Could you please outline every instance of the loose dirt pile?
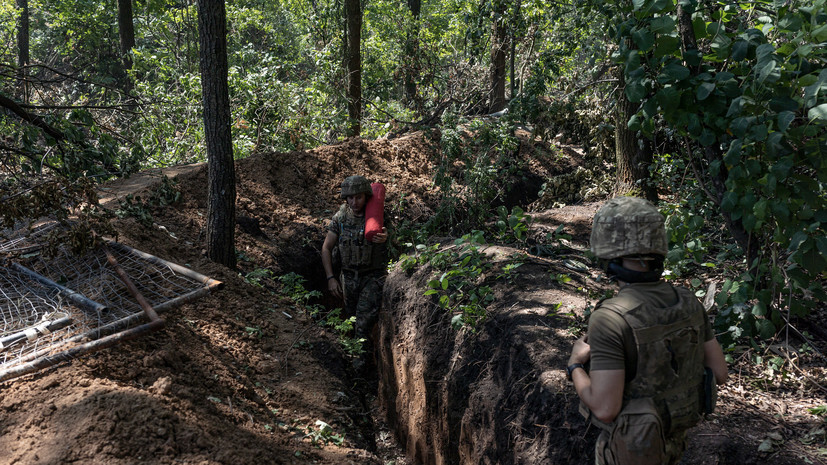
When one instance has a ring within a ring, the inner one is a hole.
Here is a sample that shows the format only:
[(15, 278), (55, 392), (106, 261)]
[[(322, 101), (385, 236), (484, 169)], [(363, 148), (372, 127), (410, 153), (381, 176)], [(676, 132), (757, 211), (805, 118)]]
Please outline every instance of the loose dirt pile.
[[(334, 335), (282, 294), (273, 276), (295, 271), (308, 279), (307, 288), (320, 287), (323, 278), (318, 255), (325, 225), (341, 201), (337, 189), (344, 176), (360, 172), (388, 186), (388, 204), (401, 206), (398, 220), (422, 221), (432, 214), (439, 197), (432, 183), (433, 160), (438, 152), (438, 138), (417, 134), (392, 140), (366, 141), (357, 139), (311, 151), (257, 155), (237, 162), (239, 271), (231, 271), (208, 261), (203, 254), (206, 214), (206, 166), (177, 167), (173, 173), (181, 201), (166, 207), (147, 205), (150, 223), (127, 217), (117, 222), (120, 242), (195, 269), (225, 283), (224, 290), (161, 315), (168, 323), (162, 332), (0, 385), (0, 464), (122, 464), (145, 463), (241, 464), (264, 463), (370, 464), (455, 463), (588, 464), (592, 461), (591, 442), (594, 434), (576, 413), (577, 397), (561, 371), (582, 313), (605, 285), (595, 281), (597, 270), (574, 272), (554, 258), (526, 257), (515, 280), (492, 280), (496, 299), (484, 328), (477, 332), (451, 330), (449, 321), (422, 293), (429, 271), (395, 272), (389, 277), (382, 328), (379, 379), (356, 379)], [(686, 464), (824, 463), (817, 449), (824, 446), (823, 427), (805, 408), (827, 403), (803, 380), (801, 392), (765, 387), (757, 393), (748, 379), (737, 376), (720, 397), (720, 412), (693, 433)], [(538, 238), (562, 225), (575, 246), (585, 244), (594, 204), (536, 212)], [(128, 193), (147, 198), (162, 186), (159, 171), (109, 185), (103, 195), (113, 210)], [(543, 179), (573, 171), (579, 153), (571, 149), (570, 155), (534, 156), (526, 165), (526, 179)], [(242, 278), (258, 269), (258, 281)], [(767, 438), (772, 441), (765, 453), (758, 450)], [(393, 439), (408, 447), (408, 459)], [(811, 431), (810, 446), (801, 440)]]

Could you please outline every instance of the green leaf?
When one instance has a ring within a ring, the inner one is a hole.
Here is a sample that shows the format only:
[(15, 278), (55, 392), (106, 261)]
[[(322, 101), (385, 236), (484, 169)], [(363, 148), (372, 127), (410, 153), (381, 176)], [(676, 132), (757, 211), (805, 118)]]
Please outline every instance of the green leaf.
[(796, 111), (799, 107), (799, 103), (795, 100), (789, 97), (776, 97), (770, 100), (769, 104), (771, 109), (776, 112), (789, 111)]
[(729, 128), (735, 136), (740, 138), (745, 136), (751, 124), (755, 117), (739, 117), (732, 120)]
[(788, 14), (781, 18), (778, 22), (778, 26), (781, 30), (793, 32), (797, 32), (801, 29), (802, 23), (801, 16), (797, 14)]
[(759, 317), (766, 316), (767, 312), (767, 308), (765, 303), (759, 301), (755, 303), (752, 309), (752, 314)]
[(656, 98), (660, 106), (667, 112), (671, 109), (677, 107), (680, 102), (680, 94), (676, 88), (672, 86), (668, 86), (670, 87), (665, 87), (659, 90), (656, 95)]
[(808, 111), (808, 117), (810, 121), (815, 122), (823, 122), (827, 121), (827, 102), (816, 107), (812, 108)]
[(684, 66), (676, 63), (670, 63), (664, 67), (658, 77), (658, 82), (662, 84), (679, 81), (688, 78), (690, 74), (690, 70)]
[(711, 82), (704, 82), (699, 85), (696, 90), (696, 96), (699, 101), (705, 100), (715, 89), (715, 84)]
[(648, 93), (646, 88), (639, 81), (628, 83), (624, 91), (626, 95), (630, 102), (640, 102)]
[(638, 29), (632, 33), (632, 37), (635, 43), (640, 50), (645, 52), (650, 50), (653, 46), (655, 42), (655, 37), (653, 33), (647, 29)]
[(653, 33), (660, 34), (668, 34), (675, 31), (676, 22), (672, 16), (661, 16), (653, 19), (650, 24), (650, 27)]
[(723, 194), (721, 205), (721, 209), (725, 212), (732, 212), (734, 209), (738, 202), (738, 194), (732, 191), (728, 191)]
[(756, 66), (757, 77), (756, 80), (759, 83), (764, 83), (770, 75), (775, 69), (777, 63), (773, 60), (769, 60), (764, 63), (760, 62)]
[(756, 325), (758, 332), (759, 337), (766, 340), (770, 339), (774, 336), (776, 332), (776, 328), (774, 324), (769, 320), (763, 319), (756, 320)]
[(771, 61), (774, 62), (772, 56), (775, 51), (775, 47), (771, 44), (762, 44), (757, 47), (756, 52), (756, 59), (759, 65), (763, 63)]
[(812, 32), (812, 36), (814, 37), (816, 42), (823, 42), (827, 41), (827, 24), (823, 25)]
[(767, 209), (768, 211), (767, 204), (767, 199), (760, 199), (753, 207), (753, 213), (757, 219), (762, 220), (766, 219)]
[(792, 122), (795, 118), (795, 113), (791, 111), (782, 111), (778, 116), (778, 127), (781, 132), (786, 132)]
[(749, 45), (747, 41), (743, 40), (737, 40), (733, 45), (731, 51), (731, 57), (733, 61), (739, 61), (743, 60), (747, 57), (749, 49)]
[(731, 103), (727, 113), (726, 117), (736, 116), (740, 114), (742, 110), (743, 106), (743, 97), (736, 97)]
[(807, 234), (802, 231), (797, 231), (790, 240), (790, 244), (788, 248), (789, 252), (793, 252), (797, 251), (800, 246), (807, 238)]

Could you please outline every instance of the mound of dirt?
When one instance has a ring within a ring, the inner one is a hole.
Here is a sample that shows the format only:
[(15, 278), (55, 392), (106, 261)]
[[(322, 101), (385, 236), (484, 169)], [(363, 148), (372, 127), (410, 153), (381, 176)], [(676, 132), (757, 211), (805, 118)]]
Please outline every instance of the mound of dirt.
[[(239, 270), (229, 270), (208, 261), (203, 254), (206, 218), (206, 165), (194, 165), (144, 173), (106, 186), (102, 197), (113, 211), (129, 195), (147, 199), (163, 190), (162, 175), (172, 177), (181, 200), (168, 206), (146, 203), (143, 217), (128, 216), (116, 222), (119, 241), (225, 282), (223, 290), (160, 314), (168, 324), (159, 332), (1, 385), (0, 464), (169, 464), (176, 463), (209, 464), (411, 464), (415, 463), (590, 464), (593, 432), (577, 414), (577, 397), (561, 371), (585, 308), (594, 303), (604, 285), (595, 281), (597, 270), (575, 271), (562, 267), (561, 257), (520, 256), (522, 264), (511, 279), (496, 279), (507, 260), (488, 271), (495, 298), (484, 324), (478, 331), (454, 330), (444, 312), (422, 294), (430, 271), (394, 271), (387, 282), (380, 332), (379, 370), (375, 379), (357, 379), (334, 334), (282, 292), (274, 276), (296, 271), (307, 279), (308, 290), (320, 289), (323, 281), (319, 253), (325, 225), (339, 204), (338, 187), (345, 175), (361, 173), (388, 186), (388, 205), (396, 205), (397, 221), (421, 222), (431, 216), (440, 198), (432, 183), (433, 165), (439, 154), (439, 136), (419, 133), (392, 140), (354, 140), (309, 151), (258, 155), (236, 162)], [(759, 406), (744, 408), (746, 392), (737, 381), (720, 395), (721, 412), (693, 433), (686, 463), (819, 463), (820, 457), (797, 442), (783, 440), (815, 425), (804, 410), (825, 400), (764, 394), (768, 405), (790, 405), (780, 416)], [(534, 237), (544, 237), (561, 226), (571, 237), (571, 254), (581, 257), (596, 204), (535, 212)], [(539, 155), (527, 141), (517, 155), (525, 158), (523, 180), (510, 203), (536, 198), (537, 181), (569, 172), (580, 162), (575, 157)], [(771, 429), (781, 435), (768, 452), (757, 449)], [(255, 270), (269, 270), (257, 280), (243, 278)], [(327, 295), (321, 302), (333, 306), (340, 304)]]

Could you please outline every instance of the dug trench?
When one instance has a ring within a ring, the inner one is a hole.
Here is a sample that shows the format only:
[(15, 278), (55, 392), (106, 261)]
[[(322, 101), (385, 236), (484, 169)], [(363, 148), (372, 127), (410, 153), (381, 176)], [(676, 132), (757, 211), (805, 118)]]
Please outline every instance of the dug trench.
[[(396, 224), (423, 222), (433, 215), (439, 199), (432, 180), (439, 139), (421, 133), (390, 140), (354, 140), (305, 152), (256, 155), (236, 162), (238, 198), (237, 271), (216, 265), (204, 257), (207, 171), (203, 164), (151, 172), (105, 186), (104, 205), (123, 212), (127, 202), (145, 209), (139, 219), (128, 214), (117, 220), (118, 241), (196, 270), (226, 283), (220, 292), (163, 313), (167, 328), (157, 333), (2, 385), (0, 443), (3, 464), (55, 463), (342, 464), (593, 464), (593, 440), (597, 433), (578, 413), (578, 398), (562, 371), (574, 338), (582, 331), (584, 315), (610, 287), (583, 254), (596, 202), (551, 209), (535, 208), (529, 237), (556, 238), (530, 249), (480, 245), (488, 265), (475, 283), (490, 287), (492, 298), (479, 325), (456, 328), (435, 295), (424, 295), (437, 271), (428, 266), (394, 267), (387, 277), (378, 327), (375, 377), (356, 377), (335, 332), (308, 313), (308, 305), (320, 304), (324, 312), (341, 304), (325, 294), (316, 302), (306, 293), (285, 294), (283, 277), (292, 272), (304, 278), (307, 291), (325, 291), (319, 251), (327, 222), (341, 202), (337, 188), (345, 175), (358, 172), (386, 185)], [(791, 440), (768, 452), (759, 450), (762, 430), (800, 431), (814, 425), (793, 411), (782, 417), (744, 406), (743, 393), (723, 389), (718, 413), (690, 433), (686, 464), (806, 463), (820, 463), (817, 455), (807, 455)], [(526, 154), (526, 143), (515, 156), (526, 157), (527, 180), (548, 178), (572, 171), (579, 158)], [(146, 199), (167, 197), (173, 188), (177, 201), (163, 206)], [(441, 251), (457, 250), (452, 238), (445, 238)], [(524, 188), (526, 199), (536, 190)]]

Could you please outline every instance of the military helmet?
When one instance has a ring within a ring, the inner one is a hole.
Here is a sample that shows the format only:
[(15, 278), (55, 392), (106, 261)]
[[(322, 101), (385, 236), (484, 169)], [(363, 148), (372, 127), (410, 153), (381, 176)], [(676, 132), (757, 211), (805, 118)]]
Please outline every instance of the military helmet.
[(664, 218), (652, 203), (644, 199), (633, 197), (618, 197), (609, 201), (601, 207), (594, 217), (590, 241), (591, 245), (591, 250), (598, 258), (609, 260), (625, 256), (644, 255), (656, 255), (667, 256), (668, 246), (664, 222)]
[(363, 176), (357, 175), (347, 177), (342, 183), (341, 188), (341, 197), (343, 198), (360, 193), (364, 193), (369, 196), (372, 195), (372, 190), (370, 181)]

